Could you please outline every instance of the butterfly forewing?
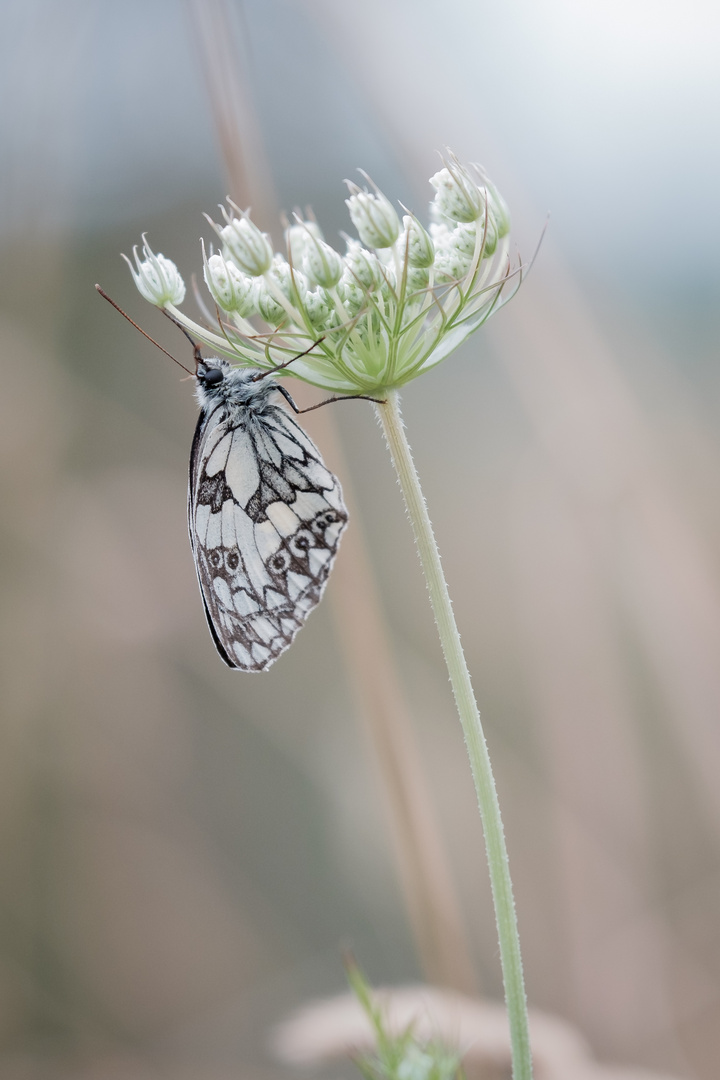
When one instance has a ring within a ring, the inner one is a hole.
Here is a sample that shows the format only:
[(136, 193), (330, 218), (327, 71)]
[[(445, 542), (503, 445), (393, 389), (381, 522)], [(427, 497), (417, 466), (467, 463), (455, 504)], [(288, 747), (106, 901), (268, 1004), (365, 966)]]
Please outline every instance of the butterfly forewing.
[(328, 471), (312, 441), (286, 411), (269, 401), (274, 385), (266, 379), (253, 385), (250, 375), (231, 369), (221, 361), (205, 361), (221, 367), (227, 376), (220, 388), (203, 388), (198, 374), (202, 408), (191, 453), (188, 516), (191, 542), (208, 624), (220, 656), (231, 667), (249, 671), (265, 670), (289, 645), (321, 597), (348, 517), (338, 480)]

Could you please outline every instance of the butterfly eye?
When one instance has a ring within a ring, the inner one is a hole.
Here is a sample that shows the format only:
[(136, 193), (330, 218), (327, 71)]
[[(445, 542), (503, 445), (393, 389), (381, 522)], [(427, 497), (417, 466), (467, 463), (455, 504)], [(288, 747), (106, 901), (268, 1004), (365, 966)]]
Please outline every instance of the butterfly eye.
[(221, 368), (213, 367), (202, 369), (198, 368), (197, 378), (203, 382), (207, 386), (215, 386), (224, 380), (224, 374)]
[(227, 555), (226, 562), (227, 566), (229, 570), (234, 571), (238, 568), (239, 564), (239, 555), (237, 551), (232, 551)]
[(290, 548), (293, 554), (301, 557), (307, 554), (308, 550), (315, 545), (315, 539), (311, 531), (307, 529), (300, 529), (290, 541)]
[(208, 558), (210, 563), (214, 568), (218, 568), (222, 563), (222, 555), (218, 549), (213, 549), (208, 554)]

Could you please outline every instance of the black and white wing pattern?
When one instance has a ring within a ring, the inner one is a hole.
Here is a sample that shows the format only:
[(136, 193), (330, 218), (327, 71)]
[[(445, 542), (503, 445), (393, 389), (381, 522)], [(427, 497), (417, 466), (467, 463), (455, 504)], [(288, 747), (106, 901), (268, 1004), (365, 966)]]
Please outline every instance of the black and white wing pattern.
[(201, 411), (191, 452), (188, 509), (189, 533), (208, 624), (218, 652), (228, 666), (247, 671), (265, 671), (289, 645), (322, 595), (348, 518), (338, 480), (324, 464), (316, 447), (287, 411), (270, 402), (279, 387), (270, 379), (252, 381), (257, 372), (234, 369), (223, 360), (204, 360), (196, 373)]

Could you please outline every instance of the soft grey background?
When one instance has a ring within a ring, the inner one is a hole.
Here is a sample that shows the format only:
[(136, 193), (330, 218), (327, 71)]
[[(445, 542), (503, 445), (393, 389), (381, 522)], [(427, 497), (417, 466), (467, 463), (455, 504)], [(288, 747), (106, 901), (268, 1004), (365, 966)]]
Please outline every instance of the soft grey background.
[[(521, 253), (531, 254), (549, 211), (551, 227), (535, 268), (515, 301), (442, 368), (406, 389), (404, 405), (497, 768), (515, 879), (530, 1002), (577, 1023), (599, 1056), (712, 1080), (720, 1057), (720, 474), (718, 342), (719, 9), (703, 2), (512, 0), (506, 3), (250, 0), (233, 4), (233, 53), (280, 207), (311, 203), (331, 243), (347, 227), (342, 180), (363, 166), (386, 192), (424, 215), (440, 148), (483, 163), (510, 203)], [(200, 270), (198, 238), (227, 188), (191, 9), (181, 2), (6, 1), (0, 6), (2, 205), (2, 619), (3, 747), (0, 757), (0, 1030), (3, 1077), (133, 1078), (287, 1075), (265, 1054), (264, 1030), (307, 997), (343, 990), (340, 948), (350, 943), (376, 984), (419, 978), (378, 794), (335, 636), (332, 591), (289, 653), (263, 678), (229, 673), (214, 656), (197, 595), (184, 524), (185, 472), (195, 413), (191, 392), (168, 363), (95, 296), (96, 280), (178, 355), (184, 348), (135, 292), (118, 254), (148, 236), (189, 277)], [(475, 799), (408, 528), (370, 407), (338, 408), (348, 482), (354, 487), (485, 993), (501, 992)]]

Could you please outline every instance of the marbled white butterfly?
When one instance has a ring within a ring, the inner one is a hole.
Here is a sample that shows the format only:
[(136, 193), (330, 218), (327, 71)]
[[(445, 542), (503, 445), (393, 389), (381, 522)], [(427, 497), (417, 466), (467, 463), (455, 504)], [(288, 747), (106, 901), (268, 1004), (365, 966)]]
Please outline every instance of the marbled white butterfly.
[[(326, 468), (315, 445), (290, 415), (271, 400), (280, 392), (296, 413), (300, 411), (285, 388), (268, 376), (301, 358), (297, 355), (269, 372), (234, 368), (223, 359), (205, 359), (185, 328), (169, 312), (163, 312), (191, 340), (195, 355), (195, 372), (190, 371), (131, 319), (98, 284), (95, 289), (139, 331), (184, 370), (195, 377), (201, 410), (193, 441), (189, 469), (188, 522), (191, 545), (207, 621), (219, 655), (229, 667), (246, 671), (265, 671), (289, 645), (322, 596), (348, 516), (338, 479)], [(362, 395), (345, 395), (318, 403), (357, 398), (375, 401)]]
[(325, 466), (315, 445), (289, 414), (271, 400), (281, 392), (295, 409), (287, 390), (261, 372), (231, 367), (225, 360), (197, 358), (195, 375), (201, 411), (192, 446), (189, 475), (188, 519), (191, 544), (208, 624), (219, 655), (228, 666), (247, 671), (264, 671), (287, 648), (322, 595), (348, 518), (338, 480)]

